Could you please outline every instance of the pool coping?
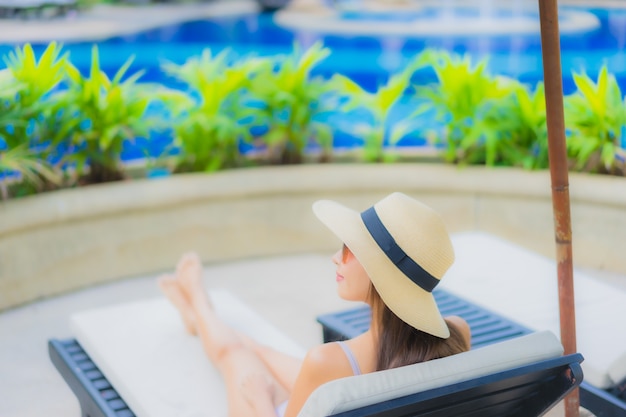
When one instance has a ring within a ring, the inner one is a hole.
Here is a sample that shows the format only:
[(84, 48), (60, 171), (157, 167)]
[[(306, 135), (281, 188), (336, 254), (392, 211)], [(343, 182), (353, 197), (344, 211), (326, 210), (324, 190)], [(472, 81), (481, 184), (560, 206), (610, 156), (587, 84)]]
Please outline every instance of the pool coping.
[[(540, 34), (540, 21), (535, 16), (538, 12), (537, 8), (526, 4), (512, 5), (507, 2), (502, 2), (506, 7), (496, 2), (485, 5), (481, 3), (470, 5), (480, 11), (477, 16), (461, 16), (443, 14), (436, 19), (431, 19), (423, 16), (410, 20), (401, 20), (369, 19), (365, 17), (358, 19), (343, 18), (339, 12), (329, 7), (317, 6), (295, 6), (287, 7), (276, 12), (274, 20), (277, 25), (296, 32), (323, 32), (330, 35), (375, 36), (394, 39), (409, 39), (414, 37), (425, 38), (447, 36), (495, 36)], [(594, 14), (575, 8), (560, 11), (559, 22), (561, 34), (577, 35), (595, 30), (600, 26), (600, 21)], [(345, 8), (344, 13), (358, 12), (365, 15), (383, 11), (416, 12), (442, 7), (440, 2), (435, 0), (421, 0), (417, 2), (392, 2), (384, 7), (375, 1), (371, 1), (372, 5), (368, 8)], [(491, 16), (498, 8), (514, 10), (516, 14), (505, 20), (498, 16)], [(465, 2), (457, 0), (447, 4), (453, 6), (458, 5), (467, 8), (471, 6)]]
[(53, 40), (61, 42), (85, 42), (102, 40), (116, 36), (130, 35), (139, 32), (159, 27), (198, 19), (258, 12), (259, 8), (256, 2), (248, 0), (229, 0), (197, 3), (141, 5), (98, 5), (63, 18), (39, 19), (29, 20), (7, 19), (0, 20), (2, 27), (0, 31), (0, 43), (11, 44), (17, 44), (26, 42), (39, 43), (48, 42)]

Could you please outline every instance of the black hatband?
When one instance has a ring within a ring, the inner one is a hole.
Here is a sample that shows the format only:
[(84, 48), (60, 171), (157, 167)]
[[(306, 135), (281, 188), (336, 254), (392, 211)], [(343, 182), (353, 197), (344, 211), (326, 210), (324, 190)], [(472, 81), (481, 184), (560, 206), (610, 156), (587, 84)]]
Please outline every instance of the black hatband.
[(425, 270), (405, 253), (397, 244), (376, 213), (374, 206), (361, 213), (361, 217), (370, 234), (381, 249), (396, 266), (405, 275), (424, 290), (430, 293), (435, 288), (439, 281)]

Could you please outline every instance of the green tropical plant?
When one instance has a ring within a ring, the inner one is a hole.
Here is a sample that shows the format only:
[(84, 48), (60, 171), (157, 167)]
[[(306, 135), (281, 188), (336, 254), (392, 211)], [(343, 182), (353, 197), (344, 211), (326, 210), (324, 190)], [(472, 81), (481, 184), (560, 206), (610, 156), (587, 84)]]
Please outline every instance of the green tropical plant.
[(422, 53), (421, 60), (433, 68), (438, 82), (427, 86), (416, 86), (417, 95), (425, 100), (424, 104), (418, 108), (418, 113), (430, 108), (434, 109), (436, 120), (444, 126), (440, 134), (434, 133), (436, 143), (445, 143), (444, 158), (447, 162), (460, 163), (486, 163), (490, 165), (495, 163), (499, 137), (497, 133), (483, 130), (491, 127), (492, 118), (499, 118), (501, 101), (514, 93), (515, 85), (511, 80), (503, 77), (493, 77), (487, 71), (487, 60), (485, 59), (473, 65), (468, 55), (462, 56), (444, 51), (428, 50)]
[(200, 57), (192, 57), (181, 65), (167, 63), (162, 67), (166, 73), (187, 84), (191, 94), (181, 94), (173, 93), (164, 98), (173, 119), (174, 144), (181, 150), (175, 164), (175, 170), (179, 172), (192, 171), (212, 171), (240, 165), (239, 141), (251, 141), (250, 126), (254, 119), (254, 110), (244, 101), (244, 91), (258, 70), (269, 63), (260, 59), (242, 59), (233, 63), (230, 50), (225, 50), (215, 56), (206, 48)]
[(61, 181), (61, 177), (58, 171), (53, 168), (47, 161), (41, 159), (37, 153), (31, 150), (24, 144), (15, 147), (9, 150), (0, 151), (0, 196), (4, 199), (8, 199), (9, 195), (9, 183), (16, 175), (20, 183), (27, 183), (22, 188), (21, 193), (29, 193), (28, 188), (33, 187), (40, 189), (47, 184), (59, 185)]
[(111, 79), (100, 69), (98, 49), (94, 44), (92, 49), (91, 66), (89, 76), (84, 76), (71, 64), (67, 66), (68, 88), (59, 95), (59, 101), (62, 105), (64, 118), (73, 123), (68, 129), (72, 151), (68, 156), (68, 160), (75, 164), (78, 175), (84, 175), (85, 181), (91, 183), (123, 179), (123, 170), (120, 159), (124, 141), (148, 135), (151, 128), (157, 121), (146, 116), (146, 111), (149, 105), (157, 96), (154, 85), (137, 83), (144, 71), (139, 71), (127, 77), (126, 74), (133, 60), (132, 56), (127, 60)]
[[(49, 161), (53, 159), (60, 160), (56, 147), (64, 137), (64, 126), (58, 123), (58, 109), (55, 98), (58, 85), (63, 81), (68, 62), (67, 54), (61, 55), (61, 47), (52, 41), (45, 49), (38, 60), (30, 44), (18, 47), (4, 58), (7, 68), (0, 72), (0, 141), (4, 142), (5, 150), (2, 156), (2, 170), (12, 170), (3, 174), (11, 179), (12, 189), (17, 190), (14, 194), (23, 195), (57, 187), (61, 181), (61, 170), (59, 166), (53, 166)], [(3, 195), (7, 195), (6, 181), (3, 181)]]
[(320, 120), (332, 107), (330, 95), (333, 91), (332, 83), (322, 77), (311, 77), (311, 70), (330, 54), (330, 50), (318, 42), (302, 53), (296, 44), (292, 53), (287, 56), (279, 57), (274, 65), (264, 66), (252, 81), (249, 90), (254, 98), (260, 101), (260, 106), (257, 110), (262, 116), (263, 124), (267, 131), (258, 138), (267, 147), (270, 163), (299, 163), (303, 161), (305, 148), (309, 144), (315, 142), (322, 148), (322, 161), (330, 158), (333, 136), (330, 126)]
[(621, 147), (622, 136), (626, 125), (626, 104), (619, 86), (614, 75), (610, 75), (605, 64), (601, 69), (596, 83), (585, 73), (574, 73), (573, 78), (578, 91), (565, 98), (565, 114), (566, 124), (569, 134), (567, 142), (569, 155), (574, 159), (576, 168), (592, 172), (624, 174), (626, 155), (625, 151)]
[(65, 66), (67, 62), (68, 54), (60, 55), (62, 47), (55, 42), (51, 42), (46, 48), (38, 61), (31, 45), (26, 43), (23, 48), (18, 47), (5, 58), (4, 61), (17, 81), (30, 88), (22, 90), (19, 99), (24, 105), (34, 105), (47, 93), (61, 82), (64, 76)]
[(516, 121), (509, 126), (505, 125), (501, 128), (509, 131), (511, 136), (510, 142), (512, 149), (506, 153), (510, 155), (507, 159), (511, 161), (510, 165), (520, 165), (528, 169), (544, 169), (549, 167), (547, 126), (546, 121), (546, 105), (544, 84), (541, 82), (536, 85), (534, 92), (519, 82), (513, 95), (514, 103), (511, 113)]
[(477, 113), (474, 117), (474, 123), (459, 143), (460, 153), (466, 158), (462, 161), (471, 164), (479, 164), (507, 166), (520, 166), (529, 169), (547, 168), (548, 164), (546, 119), (545, 114), (545, 102), (543, 84), (539, 84), (533, 93), (524, 85), (514, 80), (504, 78), (500, 80), (511, 89), (511, 93), (502, 97), (488, 100), (477, 109)]
[(64, 132), (57, 126), (51, 127), (49, 121), (56, 118), (57, 109), (54, 105), (53, 90), (63, 81), (68, 64), (68, 54), (61, 55), (61, 47), (54, 42), (50, 42), (38, 60), (30, 44), (25, 44), (22, 48), (18, 47), (4, 59), (7, 69), (1, 77), (2, 91), (0, 95), (2, 99), (3, 111), (14, 123), (7, 124), (0, 121), (0, 136), (5, 142), (9, 149), (27, 143), (32, 147), (47, 145), (49, 149), (58, 143)]
[(381, 86), (374, 92), (368, 92), (350, 78), (338, 74), (333, 77), (333, 82), (340, 95), (347, 97), (341, 109), (346, 112), (361, 108), (365, 110), (370, 114), (372, 119), (370, 123), (365, 122), (355, 125), (352, 132), (364, 140), (364, 159), (369, 162), (377, 162), (390, 161), (394, 159), (385, 152), (386, 143), (393, 146), (401, 139), (415, 129), (417, 113), (404, 118), (392, 124), (390, 117), (395, 106), (400, 100), (410, 86), (411, 77), (421, 64), (417, 59), (410, 64), (401, 72), (390, 77), (385, 85)]

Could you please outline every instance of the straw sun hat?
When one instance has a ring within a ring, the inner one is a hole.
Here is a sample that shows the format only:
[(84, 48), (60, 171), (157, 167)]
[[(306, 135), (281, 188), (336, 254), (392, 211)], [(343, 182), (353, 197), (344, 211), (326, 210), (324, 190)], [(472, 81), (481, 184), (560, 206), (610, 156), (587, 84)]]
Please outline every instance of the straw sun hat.
[(336, 235), (344, 242), (365, 269), (384, 303), (403, 321), (417, 329), (441, 338), (449, 338), (449, 330), (436, 304), (432, 291), (454, 261), (453, 248), (445, 226), (440, 216), (426, 205), (403, 194), (395, 192), (381, 200), (372, 207), (360, 213), (333, 201), (323, 200), (314, 203), (313, 210), (317, 217)]

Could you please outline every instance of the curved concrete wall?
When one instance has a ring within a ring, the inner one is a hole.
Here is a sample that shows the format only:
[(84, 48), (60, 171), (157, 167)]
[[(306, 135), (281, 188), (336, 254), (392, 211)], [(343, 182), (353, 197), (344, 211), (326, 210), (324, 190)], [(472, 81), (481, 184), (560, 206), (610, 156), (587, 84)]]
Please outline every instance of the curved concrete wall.
[[(196, 249), (207, 263), (245, 258), (315, 251), (331, 252), (339, 243), (315, 218), (310, 209), (311, 203), (320, 198), (334, 199), (360, 210), (393, 191), (401, 191), (418, 198), (442, 213), (451, 231), (480, 230), (495, 234), (548, 256), (555, 257), (550, 178), (548, 172), (527, 172), (514, 169), (460, 168), (435, 164), (404, 164), (382, 165), (338, 164), (241, 169), (213, 174), (188, 174), (153, 180), (138, 180), (55, 192), (0, 204), (0, 310), (44, 297), (111, 280), (171, 269), (182, 252)], [(620, 178), (571, 174), (570, 179), (574, 242), (574, 258), (577, 265), (626, 273), (626, 258), (622, 255), (621, 244), (626, 234), (626, 181)]]

